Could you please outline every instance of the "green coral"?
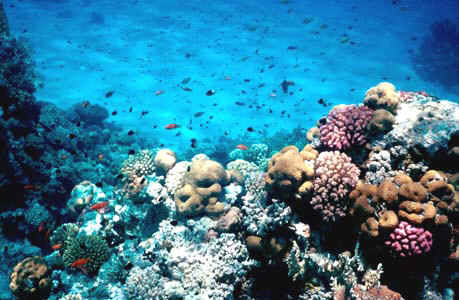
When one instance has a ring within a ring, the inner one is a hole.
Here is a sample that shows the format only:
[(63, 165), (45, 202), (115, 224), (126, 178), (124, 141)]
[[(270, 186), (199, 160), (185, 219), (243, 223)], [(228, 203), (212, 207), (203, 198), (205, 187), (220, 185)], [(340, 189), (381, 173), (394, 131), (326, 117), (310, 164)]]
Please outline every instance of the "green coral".
[(65, 248), (62, 255), (64, 263), (69, 268), (77, 259), (87, 258), (88, 262), (81, 267), (89, 274), (96, 274), (103, 263), (109, 259), (110, 255), (110, 250), (105, 239), (97, 235), (79, 235), (74, 238), (69, 238), (65, 240)]
[(76, 224), (72, 223), (65, 223), (61, 225), (60, 225), (53, 233), (50, 238), (50, 243), (53, 247), (53, 245), (61, 244), (62, 246), (61, 250), (64, 250), (65, 246), (65, 241), (68, 239), (72, 239), (76, 237), (78, 233), (79, 229), (79, 228)]

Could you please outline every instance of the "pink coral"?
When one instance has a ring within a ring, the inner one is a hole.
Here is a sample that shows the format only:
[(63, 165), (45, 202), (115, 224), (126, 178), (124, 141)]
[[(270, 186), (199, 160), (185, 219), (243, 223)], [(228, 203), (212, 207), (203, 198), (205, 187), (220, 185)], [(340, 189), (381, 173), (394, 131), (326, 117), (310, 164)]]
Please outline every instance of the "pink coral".
[(329, 152), (321, 152), (315, 162), (315, 176), (313, 180), (313, 195), (311, 200), (311, 204), (315, 210), (319, 212), (325, 221), (335, 221), (339, 218), (345, 216), (349, 210), (350, 206), (348, 195), (352, 189), (356, 186), (360, 172), (357, 166), (352, 163), (350, 157), (343, 153), (337, 151)]
[(320, 133), (320, 140), (323, 145), (333, 150), (344, 150), (349, 148), (352, 146), (362, 146), (366, 141), (366, 128), (373, 115), (373, 110), (365, 106), (345, 105), (347, 106), (337, 106), (330, 111), (327, 117), (327, 122), (319, 127)]
[(417, 255), (427, 253), (431, 250), (432, 242), (432, 236), (431, 232), (421, 227), (417, 227), (412, 225), (405, 221), (401, 221), (398, 225), (389, 236), (387, 241), (385, 241), (385, 245), (389, 247), (396, 256), (403, 257)]

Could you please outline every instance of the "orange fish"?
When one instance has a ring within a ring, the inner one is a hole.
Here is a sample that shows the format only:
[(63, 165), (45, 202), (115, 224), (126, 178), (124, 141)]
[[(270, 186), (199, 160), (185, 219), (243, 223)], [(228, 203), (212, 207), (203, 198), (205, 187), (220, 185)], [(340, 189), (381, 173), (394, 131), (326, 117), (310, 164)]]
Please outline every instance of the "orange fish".
[(89, 260), (88, 258), (81, 258), (76, 260), (69, 266), (74, 267), (79, 267), (77, 268), (81, 267), (86, 264)]
[(240, 144), (236, 146), (237, 149), (244, 150), (248, 150), (248, 147), (247, 146), (243, 144)]
[(90, 101), (84, 101), (82, 105), (85, 109), (90, 103), (88, 102)]
[(179, 125), (175, 124), (169, 124), (165, 126), (165, 129), (175, 129), (180, 127)]
[(28, 185), (24, 185), (24, 190), (34, 190), (35, 188), (35, 186), (30, 184), (26, 184)]
[(57, 250), (61, 248), (62, 246), (62, 244), (58, 243), (60, 244), (57, 244), (50, 247), (54, 250)]
[(38, 232), (42, 232), (46, 229), (45, 224), (44, 222), (40, 222), (38, 229)]
[(97, 156), (99, 161), (102, 161), (104, 157), (104, 155), (102, 154), (100, 154)]
[(156, 96), (158, 96), (164, 93), (164, 91), (162, 90), (157, 90), (155, 93)]

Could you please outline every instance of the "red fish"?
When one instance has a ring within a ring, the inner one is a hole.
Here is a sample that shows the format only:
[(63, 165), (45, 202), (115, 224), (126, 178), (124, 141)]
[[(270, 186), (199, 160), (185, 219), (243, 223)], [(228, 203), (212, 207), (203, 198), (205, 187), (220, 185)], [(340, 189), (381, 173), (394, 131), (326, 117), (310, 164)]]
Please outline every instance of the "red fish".
[(45, 224), (44, 222), (40, 222), (38, 229), (38, 232), (42, 232), (46, 229)]
[(79, 268), (85, 265), (89, 260), (88, 258), (82, 258), (75, 260), (70, 266), (70, 267), (74, 267)]
[(105, 212), (108, 205), (108, 201), (102, 201), (104, 202), (100, 202), (93, 205), (88, 209), (92, 210), (96, 210), (100, 213), (104, 213)]
[(243, 144), (240, 144), (236, 146), (237, 149), (244, 150), (248, 150), (248, 147), (247, 146)]
[(57, 244), (50, 247), (54, 250), (57, 250), (61, 248), (62, 246), (62, 244), (58, 243), (60, 244)]
[(180, 127), (179, 125), (175, 124), (169, 124), (165, 126), (165, 129), (170, 129), (168, 130), (172, 129), (175, 129)]
[(24, 190), (34, 190), (35, 188), (35, 186), (30, 184), (26, 184), (28, 185), (24, 185)]

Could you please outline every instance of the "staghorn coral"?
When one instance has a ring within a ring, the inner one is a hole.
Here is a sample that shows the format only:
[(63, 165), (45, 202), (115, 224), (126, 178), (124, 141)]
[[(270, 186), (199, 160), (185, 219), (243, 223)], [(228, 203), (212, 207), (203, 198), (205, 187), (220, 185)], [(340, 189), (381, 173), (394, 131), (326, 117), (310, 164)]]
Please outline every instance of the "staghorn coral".
[(120, 171), (121, 174), (125, 176), (125, 178), (129, 178), (133, 175), (138, 176), (146, 176), (154, 174), (155, 170), (154, 157), (152, 150), (142, 150), (137, 153), (128, 157), (122, 164)]
[(357, 184), (358, 178), (360, 171), (351, 161), (351, 158), (345, 154), (336, 151), (332, 152), (321, 152), (315, 162), (315, 176), (313, 181), (311, 205), (322, 217), (325, 222), (333, 222), (342, 217), (346, 216), (352, 204), (348, 201), (348, 195)]
[(229, 183), (231, 179), (231, 174), (224, 169), (222, 165), (215, 161), (210, 160), (206, 158), (201, 159), (193, 159), (190, 167), (186, 174), (185, 185), (175, 193), (174, 198), (176, 204), (177, 212), (182, 215), (189, 216), (193, 216), (205, 213), (213, 215), (217, 215), (223, 212), (225, 208), (224, 204), (218, 200), (223, 187)]
[(51, 271), (43, 258), (38, 256), (28, 257), (17, 264), (14, 268), (10, 276), (10, 283), (9, 287), (17, 299), (25, 299), (23, 300), (32, 299), (47, 299), (51, 290), (51, 277), (50, 279)]
[(329, 113), (326, 120), (326, 123), (320, 126), (320, 140), (322, 145), (331, 150), (345, 150), (354, 146), (361, 146), (367, 142), (367, 127), (373, 115), (373, 110), (365, 106), (345, 105), (341, 105), (333, 108)]
[(396, 110), (400, 100), (400, 93), (395, 90), (395, 86), (388, 82), (381, 82), (376, 86), (371, 88), (366, 92), (364, 102), (365, 105), (373, 109), (384, 109), (392, 113)]
[(86, 235), (80, 234), (73, 238), (69, 238), (65, 240), (64, 250), (62, 256), (65, 266), (70, 267), (77, 260), (83, 258), (87, 258), (89, 261), (80, 268), (89, 274), (96, 274), (103, 263), (109, 259), (110, 255), (110, 250), (105, 240), (101, 237), (97, 235)]

